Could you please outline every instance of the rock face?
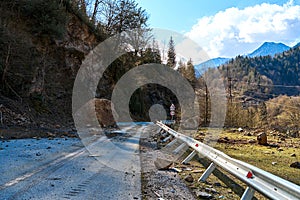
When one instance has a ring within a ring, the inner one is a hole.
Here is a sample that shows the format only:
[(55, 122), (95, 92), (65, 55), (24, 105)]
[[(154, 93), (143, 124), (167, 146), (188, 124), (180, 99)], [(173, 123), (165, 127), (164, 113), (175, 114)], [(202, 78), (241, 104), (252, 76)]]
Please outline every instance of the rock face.
[(263, 132), (263, 133), (258, 134), (257, 138), (258, 144), (263, 145), (267, 145), (268, 144), (267, 141), (267, 134)]
[[(23, 115), (29, 117), (31, 121), (36, 122), (35, 126), (41, 126), (42, 124), (53, 125), (58, 124), (67, 126), (72, 125), (72, 90), (76, 74), (87, 54), (100, 42), (98, 38), (88, 25), (75, 14), (64, 8), (62, 15), (67, 16), (67, 20), (59, 26), (55, 24), (56, 30), (61, 29), (62, 34), (58, 36), (49, 32), (38, 31), (34, 32), (32, 31), (39, 23), (30, 15), (24, 14), (22, 9), (17, 8), (8, 15), (5, 11), (10, 12), (10, 7), (16, 5), (12, 1), (1, 2), (0, 11), (2, 15), (6, 17), (0, 25), (1, 33), (0, 55), (8, 55), (5, 74), (0, 70), (1, 77), (6, 84), (1, 88), (0, 95), (0, 104), (18, 114), (22, 114), (22, 118), (20, 123), (10, 122), (6, 122), (7, 114), (3, 118), (3, 124), (8, 125), (12, 124), (23, 125)], [(10, 106), (12, 101), (15, 101), (19, 106)], [(52, 19), (60, 18), (51, 14)], [(0, 59), (0, 66), (3, 65), (2, 60), (6, 59)], [(10, 99), (8, 102), (5, 98)], [(38, 0), (33, 3), (38, 3)]]

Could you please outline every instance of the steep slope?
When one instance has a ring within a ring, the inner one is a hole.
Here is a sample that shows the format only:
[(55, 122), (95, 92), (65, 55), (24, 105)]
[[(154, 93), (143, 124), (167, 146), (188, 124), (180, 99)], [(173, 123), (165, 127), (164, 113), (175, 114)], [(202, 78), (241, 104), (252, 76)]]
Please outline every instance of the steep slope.
[[(81, 11), (77, 1), (64, 1), (56, 0), (46, 1), (34, 0), (30, 1), (22, 0), (18, 1), (0, 1), (0, 14), (1, 18), (0, 29), (0, 115), (0, 127), (24, 126), (43, 127), (73, 126), (72, 109), (72, 94), (74, 81), (82, 62), (88, 53), (101, 42), (116, 32), (109, 32), (106, 27), (99, 25), (95, 26), (88, 16)], [(115, 85), (124, 74), (134, 67), (142, 64), (160, 62), (159, 52), (154, 49), (148, 48), (138, 52), (133, 49), (112, 62), (99, 81), (95, 98), (110, 99)], [(172, 102), (178, 107), (174, 96), (170, 90), (153, 85), (146, 85), (132, 96), (129, 107), (134, 120), (149, 120), (148, 111), (150, 107), (158, 102), (164, 102), (164, 106), (168, 109)], [(120, 31), (128, 30), (145, 22), (127, 13), (123, 17), (127, 20)], [(140, 8), (134, 8), (133, 1), (125, 1), (132, 5), (129, 10), (137, 15), (142, 13)], [(85, 78), (89, 81), (91, 74), (87, 73)], [(79, 96), (81, 101), (89, 100)], [(122, 20), (117, 17), (116, 25), (118, 20)], [(115, 31), (119, 31), (117, 27)]]
[[(76, 74), (86, 54), (98, 43), (99, 39), (82, 19), (66, 6), (55, 1), (33, 1), (29, 2), (23, 1), (14, 2), (6, 1), (1, 3), (0, 10), (2, 22), (0, 25), (0, 77), (1, 84), (0, 93), (0, 105), (17, 114), (16, 115), (26, 116), (26, 121), (31, 122), (30, 125), (42, 127), (72, 124), (71, 100), (73, 84)], [(8, 121), (5, 126), (22, 125), (25, 123), (15, 123), (15, 121)]]

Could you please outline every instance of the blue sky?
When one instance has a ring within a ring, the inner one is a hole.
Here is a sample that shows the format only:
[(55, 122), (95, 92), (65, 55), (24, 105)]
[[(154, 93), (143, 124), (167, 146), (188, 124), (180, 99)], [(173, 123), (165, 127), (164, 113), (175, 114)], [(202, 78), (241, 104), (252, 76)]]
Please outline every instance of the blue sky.
[(266, 41), (282, 42), (290, 46), (294, 45), (300, 41), (300, 0), (271, 0), (267, 1), (255, 0), (248, 1), (232, 0), (213, 0), (209, 1), (195, 0), (136, 0), (137, 3), (146, 10), (150, 17), (149, 22), (150, 27), (169, 29), (186, 35), (196, 42), (207, 51), (210, 57), (233, 57), (239, 54), (246, 54), (257, 48), (261, 44)]
[(198, 19), (204, 16), (208, 16), (213, 15), (228, 8), (236, 7), (241, 9), (250, 6), (252, 6), (263, 3), (270, 3), (275, 4), (282, 5), (288, 1), (276, 0), (265, 1), (259, 0), (242, 1), (240, 0), (212, 0), (204, 2), (203, 0), (164, 0), (135, 0), (139, 5), (147, 11), (150, 16), (149, 25), (156, 28), (164, 28), (173, 30), (179, 32), (186, 32), (190, 30), (192, 26), (196, 24)]

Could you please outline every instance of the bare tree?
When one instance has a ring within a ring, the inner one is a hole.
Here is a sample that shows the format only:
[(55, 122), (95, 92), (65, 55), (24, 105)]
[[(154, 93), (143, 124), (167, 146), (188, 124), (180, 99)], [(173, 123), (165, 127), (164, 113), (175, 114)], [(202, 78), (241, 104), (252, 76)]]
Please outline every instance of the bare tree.
[(93, 23), (96, 23), (96, 17), (99, 9), (100, 3), (104, 2), (103, 1), (97, 0), (95, 0), (94, 6), (92, 14), (91, 19)]

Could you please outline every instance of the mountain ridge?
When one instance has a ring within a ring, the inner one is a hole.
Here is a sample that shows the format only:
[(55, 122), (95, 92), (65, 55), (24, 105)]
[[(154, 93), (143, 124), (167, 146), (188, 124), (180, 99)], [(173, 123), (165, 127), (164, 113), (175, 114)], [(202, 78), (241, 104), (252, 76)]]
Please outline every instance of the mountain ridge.
[[(296, 47), (300, 46), (300, 43), (296, 44), (294, 47), (290, 47), (283, 43), (279, 42), (280, 43), (272, 42), (264, 42), (256, 49), (252, 52), (248, 54), (242, 55), (245, 56), (250, 57), (252, 58), (262, 56), (268, 56), (268, 55), (272, 57), (276, 55), (284, 52)], [(215, 68), (225, 64), (231, 59), (235, 58), (218, 57), (217, 58), (213, 58), (196, 65), (195, 66), (195, 74), (197, 78), (201, 76), (201, 72), (208, 68)], [(236, 57), (239, 56), (238, 54)]]
[(264, 42), (264, 43), (251, 53), (249, 54), (247, 54), (247, 56), (252, 57), (262, 56), (266, 56), (270, 55), (271, 56), (275, 56), (275, 54), (281, 53), (290, 49), (291, 47), (288, 46), (282, 43), (268, 42)]

